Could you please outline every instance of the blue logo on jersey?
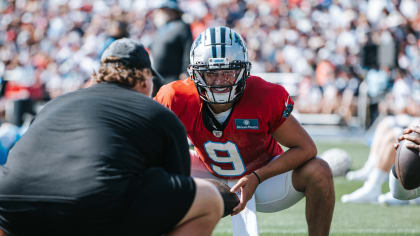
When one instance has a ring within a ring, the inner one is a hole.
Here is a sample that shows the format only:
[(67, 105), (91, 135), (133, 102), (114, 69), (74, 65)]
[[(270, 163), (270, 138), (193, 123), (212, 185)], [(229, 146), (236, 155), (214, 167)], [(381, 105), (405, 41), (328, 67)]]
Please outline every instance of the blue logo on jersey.
[(235, 119), (235, 125), (236, 129), (259, 129), (258, 119)]
[(289, 117), (293, 109), (293, 104), (288, 104), (283, 112), (282, 116), (285, 118)]

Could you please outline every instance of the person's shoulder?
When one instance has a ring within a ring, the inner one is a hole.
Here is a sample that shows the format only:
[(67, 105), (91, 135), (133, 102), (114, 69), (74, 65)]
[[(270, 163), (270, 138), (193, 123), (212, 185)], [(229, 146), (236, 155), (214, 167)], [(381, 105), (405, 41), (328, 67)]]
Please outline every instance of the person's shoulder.
[(168, 84), (162, 86), (154, 98), (154, 100), (173, 111), (176, 115), (186, 114), (199, 109), (201, 102), (196, 88), (193, 81), (188, 78), (187, 79), (175, 81)]
[(282, 85), (270, 82), (267, 81), (260, 77), (256, 76), (250, 76), (247, 80), (247, 88), (250, 92), (260, 94), (266, 97), (269, 97), (274, 95), (289, 94), (286, 90)]
[(197, 92), (194, 83), (191, 79), (188, 78), (186, 79), (174, 81), (165, 85), (162, 86), (158, 92), (156, 96), (157, 97), (163, 96), (182, 97), (186, 97), (197, 96)]

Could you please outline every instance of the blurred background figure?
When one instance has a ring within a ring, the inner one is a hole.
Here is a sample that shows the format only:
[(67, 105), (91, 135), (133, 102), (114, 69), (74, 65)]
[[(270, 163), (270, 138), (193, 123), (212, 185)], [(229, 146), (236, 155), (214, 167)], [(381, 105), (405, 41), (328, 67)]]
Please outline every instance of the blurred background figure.
[(129, 37), (128, 28), (128, 24), (126, 21), (122, 20), (114, 20), (116, 21), (112, 21), (108, 29), (107, 30), (107, 36), (104, 43), (103, 47), (100, 51), (98, 56), (100, 56), (97, 58), (101, 58), (103, 52), (110, 44), (116, 40), (127, 37)]
[(381, 195), (382, 185), (388, 178), (389, 172), (394, 162), (396, 152), (393, 146), (399, 136), (405, 128), (420, 122), (420, 80), (415, 79), (403, 69), (396, 69), (393, 75), (393, 85), (389, 92), (382, 92), (382, 99), (378, 100), (378, 123), (375, 130), (370, 149), (369, 155), (364, 165), (361, 169), (347, 173), (346, 178), (349, 180), (354, 180), (365, 181), (362, 187), (350, 194), (344, 195), (341, 200), (344, 202), (356, 202), (361, 203), (365, 202), (374, 203), (378, 202), (390, 205), (399, 205), (409, 203), (394, 199), (390, 193)]
[(152, 41), (150, 48), (154, 66), (158, 72), (162, 75), (166, 83), (176, 80), (186, 78), (187, 76), (187, 67), (189, 64), (189, 54), (192, 42), (192, 35), (190, 25), (184, 22), (182, 18), (183, 13), (178, 4), (178, 0), (163, 0), (158, 6), (158, 8), (153, 11), (153, 21), (157, 29)]
[(350, 194), (343, 195), (341, 201), (345, 203), (379, 203), (383, 205), (388, 205), (392, 206), (397, 205), (420, 204), (420, 198), (409, 200), (400, 200), (393, 197), (391, 192), (389, 192), (382, 194), (382, 186), (387, 180), (395, 159), (396, 151), (392, 145), (397, 142), (397, 137), (402, 134), (402, 130), (407, 127), (411, 127), (420, 123), (420, 119), (406, 117), (405, 119), (393, 117), (387, 117), (380, 122), (376, 131), (374, 142), (370, 151), (369, 158), (361, 170), (350, 172), (345, 177), (350, 180), (364, 180), (364, 183), (362, 187)]
[(388, 116), (380, 122), (375, 130), (375, 132), (368, 158), (364, 165), (361, 169), (347, 173), (346, 178), (349, 180), (355, 180), (364, 181), (363, 186), (352, 193), (348, 194), (342, 196), (341, 201), (345, 203), (353, 202), (354, 203), (376, 203), (382, 192), (382, 184), (387, 181), (388, 175), (394, 161), (395, 153), (395, 149), (393, 148), (393, 144), (402, 131), (412, 120), (410, 119), (398, 119), (392, 116)]
[(0, 126), (0, 167), (6, 163), (7, 159), (8, 153), (11, 148), (20, 138), (26, 130), (27, 126), (24, 126), (21, 128), (9, 123), (2, 123)]
[(321, 102), (322, 96), (322, 92), (321, 88), (317, 85), (312, 77), (306, 76), (305, 76), (299, 84), (298, 87), (298, 94), (297, 98), (295, 102), (295, 106), (299, 113), (319, 113), (321, 109), (322, 104)]

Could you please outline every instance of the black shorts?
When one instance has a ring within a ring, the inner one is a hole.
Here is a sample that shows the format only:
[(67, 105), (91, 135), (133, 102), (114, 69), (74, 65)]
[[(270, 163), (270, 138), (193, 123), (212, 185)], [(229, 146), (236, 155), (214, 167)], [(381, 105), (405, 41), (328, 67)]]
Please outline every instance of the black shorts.
[[(177, 175), (170, 175), (162, 169), (157, 168), (146, 170), (144, 182), (138, 184), (134, 184), (128, 189), (129, 200), (121, 204), (121, 208), (111, 212), (105, 210), (101, 211), (101, 206), (94, 211), (91, 210), (92, 201), (77, 203), (55, 202), (40, 202), (35, 199), (22, 201), (15, 200), (11, 201), (0, 200), (0, 228), (10, 236), (45, 235), (76, 235), (80, 236), (107, 235), (131, 235), (160, 236), (172, 230), (189, 210), (195, 197), (196, 187), (192, 177)], [(104, 205), (103, 209), (108, 208)]]
[(189, 210), (195, 197), (196, 189), (195, 183), (192, 177), (177, 175), (170, 175), (161, 169), (153, 168), (146, 173), (146, 180), (142, 185), (141, 191), (138, 191), (137, 195), (138, 199), (132, 202), (129, 226), (134, 228), (127, 228), (131, 232), (136, 231), (138, 235), (161, 235), (172, 230), (177, 224), (186, 214)]

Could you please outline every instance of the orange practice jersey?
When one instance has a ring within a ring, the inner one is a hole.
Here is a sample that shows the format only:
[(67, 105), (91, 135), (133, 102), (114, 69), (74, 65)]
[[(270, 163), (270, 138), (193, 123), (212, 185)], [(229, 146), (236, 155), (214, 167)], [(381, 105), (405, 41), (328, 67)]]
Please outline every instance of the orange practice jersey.
[(229, 179), (237, 179), (265, 165), (274, 157), (283, 153), (281, 146), (273, 139), (272, 134), (285, 120), (290, 114), (293, 108), (293, 102), (288, 93), (282, 86), (268, 82), (258, 77), (252, 76), (247, 79), (244, 93), (233, 107), (231, 112), (224, 124), (219, 124), (209, 110), (208, 105), (200, 99), (193, 81), (188, 79), (173, 82), (162, 87), (154, 99), (172, 110), (180, 119), (186, 128), (188, 136), (194, 145), (198, 154), (208, 170), (216, 176)]

